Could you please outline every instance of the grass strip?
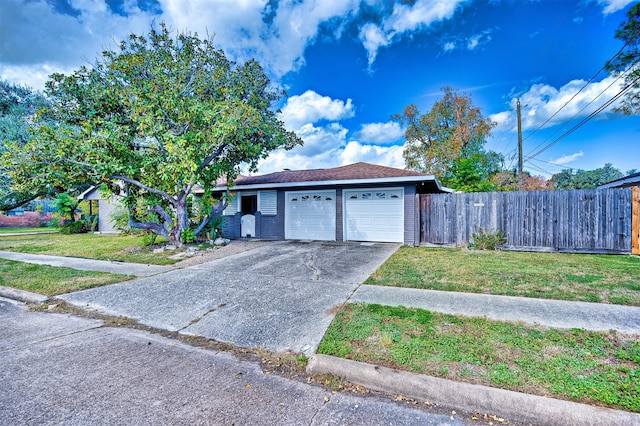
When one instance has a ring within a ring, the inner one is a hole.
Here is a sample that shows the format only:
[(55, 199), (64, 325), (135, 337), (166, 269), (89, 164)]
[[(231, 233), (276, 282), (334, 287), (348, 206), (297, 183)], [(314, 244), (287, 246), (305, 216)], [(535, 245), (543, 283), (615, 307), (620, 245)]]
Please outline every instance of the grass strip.
[(491, 294), (640, 306), (640, 257), (621, 255), (595, 255), (498, 251), (481, 251), (461, 249), (443, 249), (402, 247), (367, 280), (367, 284)]
[(170, 265), (175, 263), (179, 260), (167, 258), (176, 252), (168, 251), (153, 254), (152, 249), (143, 246), (143, 236), (135, 235), (76, 234), (71, 235), (55, 234), (47, 234), (45, 235), (30, 235), (6, 237), (0, 238), (0, 250), (25, 253), (81, 257), (96, 259), (159, 265)]
[(0, 237), (4, 234), (25, 233), (54, 233), (59, 232), (59, 228), (43, 227), (4, 227), (0, 229)]
[(635, 412), (640, 412), (640, 335), (625, 335), (615, 332), (594, 332), (577, 329), (567, 330), (443, 314), (418, 309), (377, 305), (349, 304), (338, 312), (319, 347), (319, 353), (460, 381), (544, 396), (548, 396)]
[(48, 296), (52, 296), (94, 287), (106, 285), (133, 279), (134, 276), (101, 272), (77, 270), (72, 268), (24, 263), (0, 258), (0, 285), (28, 291)]

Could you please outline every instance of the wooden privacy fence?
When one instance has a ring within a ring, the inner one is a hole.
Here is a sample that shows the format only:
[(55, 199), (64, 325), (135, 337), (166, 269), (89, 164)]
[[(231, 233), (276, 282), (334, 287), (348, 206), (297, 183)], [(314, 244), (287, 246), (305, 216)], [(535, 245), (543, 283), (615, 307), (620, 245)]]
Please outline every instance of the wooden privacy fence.
[(450, 194), (419, 194), (420, 243), (453, 246), (467, 245), (479, 229), (489, 233), (504, 232), (506, 239), (505, 249), (594, 253), (627, 253), (640, 254), (638, 247), (640, 187), (599, 190), (508, 192)]

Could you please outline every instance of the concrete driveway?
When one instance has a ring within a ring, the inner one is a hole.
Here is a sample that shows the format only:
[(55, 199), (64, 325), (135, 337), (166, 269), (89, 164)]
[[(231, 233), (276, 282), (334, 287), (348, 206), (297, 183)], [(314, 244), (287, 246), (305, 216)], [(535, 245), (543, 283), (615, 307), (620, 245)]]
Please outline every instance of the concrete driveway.
[(154, 276), (60, 296), (60, 298), (80, 307), (92, 309), (105, 314), (130, 317), (150, 326), (191, 335), (198, 335), (246, 348), (263, 347), (274, 352), (295, 351), (309, 355), (314, 353), (335, 312), (335, 308), (343, 304), (365, 279), (373, 272), (399, 247), (395, 244), (372, 244), (313, 242), (308, 243), (287, 241), (268, 244), (249, 251), (186, 269), (176, 270)]

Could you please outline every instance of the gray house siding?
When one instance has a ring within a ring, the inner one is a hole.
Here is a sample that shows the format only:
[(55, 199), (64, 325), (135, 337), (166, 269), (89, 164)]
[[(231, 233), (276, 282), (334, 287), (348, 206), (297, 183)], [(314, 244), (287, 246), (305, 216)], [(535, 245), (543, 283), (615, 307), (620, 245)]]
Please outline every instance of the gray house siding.
[(416, 245), (416, 235), (415, 231), (416, 223), (416, 209), (415, 198), (416, 190), (414, 185), (406, 185), (404, 188), (404, 245)]
[(260, 232), (256, 234), (258, 238), (278, 240), (284, 239), (284, 229), (285, 207), (285, 191), (281, 190), (277, 190), (277, 214), (273, 216), (260, 215)]
[[(302, 191), (325, 190), (330, 188), (312, 186), (278, 189), (277, 194), (277, 214), (269, 216), (256, 213), (256, 238), (279, 240), (285, 239), (285, 193), (289, 191)], [(416, 203), (415, 199), (416, 191), (415, 185), (402, 185), (404, 192), (404, 245), (416, 245), (416, 226), (418, 222), (416, 218)], [(339, 185), (331, 188), (336, 190), (336, 241), (344, 241), (344, 230), (343, 189), (359, 189), (370, 188), (372, 185)], [(224, 216), (226, 220), (223, 231), (225, 236), (232, 238), (240, 238), (240, 222), (241, 214)], [(398, 187), (397, 183), (386, 185), (374, 185), (378, 188), (387, 188)]]

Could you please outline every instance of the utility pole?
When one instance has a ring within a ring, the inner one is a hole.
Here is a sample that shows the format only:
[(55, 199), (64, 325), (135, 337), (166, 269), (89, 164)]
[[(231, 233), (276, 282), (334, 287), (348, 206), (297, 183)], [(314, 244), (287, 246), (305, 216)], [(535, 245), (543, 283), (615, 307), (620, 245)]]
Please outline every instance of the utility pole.
[(522, 135), (521, 116), (521, 110), (520, 101), (521, 100), (517, 99), (517, 120), (518, 142), (518, 177), (519, 189), (522, 190), (522, 185), (523, 163)]

